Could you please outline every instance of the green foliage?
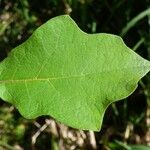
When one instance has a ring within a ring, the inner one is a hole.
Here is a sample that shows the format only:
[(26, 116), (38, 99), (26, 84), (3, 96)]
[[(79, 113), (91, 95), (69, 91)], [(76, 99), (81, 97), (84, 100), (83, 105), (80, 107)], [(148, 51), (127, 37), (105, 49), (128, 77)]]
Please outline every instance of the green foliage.
[[(27, 118), (34, 118), (43, 115), (49, 115), (66, 124), (72, 127), (98, 131), (101, 126), (104, 113), (109, 104), (117, 100), (123, 99), (132, 93), (137, 86), (137, 82), (150, 70), (150, 62), (144, 59), (135, 53), (126, 46), (125, 45), (120, 37), (108, 34), (87, 34), (81, 31), (70, 17), (66, 15), (60, 16), (50, 20), (35, 31), (33, 35), (25, 42), (13, 50), (9, 56), (0, 65), (0, 97), (6, 101), (15, 105), (23, 116)], [(16, 132), (19, 132), (23, 129), (19, 127)]]
[(150, 146), (138, 145), (130, 145), (130, 149), (133, 150), (150, 150)]
[(142, 145), (128, 145), (128, 144), (115, 140), (117, 141), (115, 141), (111, 143), (109, 143), (109, 148), (111, 148), (111, 150), (149, 150), (150, 148), (150, 146)]

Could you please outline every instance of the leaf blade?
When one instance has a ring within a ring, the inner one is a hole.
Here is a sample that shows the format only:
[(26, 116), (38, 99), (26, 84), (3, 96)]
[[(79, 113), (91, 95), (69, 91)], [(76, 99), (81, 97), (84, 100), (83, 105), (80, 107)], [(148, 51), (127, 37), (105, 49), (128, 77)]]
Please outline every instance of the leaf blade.
[(126, 47), (121, 38), (117, 36), (103, 33), (90, 35), (85, 33), (79, 29), (73, 20), (69, 16), (65, 15), (52, 19), (37, 29), (29, 39), (21, 45), (17, 47), (11, 52), (10, 56), (3, 61), (0, 65), (0, 97), (5, 100), (15, 105), (19, 110), (21, 114), (27, 118), (35, 118), (42, 115), (49, 115), (66, 124), (73, 127), (83, 129), (94, 130), (96, 131), (100, 129), (105, 111), (109, 104), (117, 100), (123, 99), (132, 93), (137, 86), (137, 82), (150, 70), (150, 62), (144, 59)]

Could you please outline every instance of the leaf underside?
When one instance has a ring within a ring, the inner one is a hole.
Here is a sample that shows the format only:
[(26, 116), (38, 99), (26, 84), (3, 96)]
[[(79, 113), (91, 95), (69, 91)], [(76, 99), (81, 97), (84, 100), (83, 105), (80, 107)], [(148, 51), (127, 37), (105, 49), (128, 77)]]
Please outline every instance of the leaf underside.
[(80, 30), (72, 19), (68, 15), (64, 15), (53, 18), (37, 29), (27, 41), (13, 49), (9, 56), (4, 61), (0, 63), (0, 97), (4, 100), (16, 106), (20, 113), (25, 117), (31, 119), (43, 115), (49, 115), (61, 122), (74, 128), (97, 131), (100, 130), (104, 113), (109, 104), (117, 100), (123, 99), (131, 94), (137, 86), (137, 82), (150, 70), (150, 62), (144, 59), (135, 53), (125, 45), (120, 37), (114, 35), (102, 33), (98, 34), (87, 34)]

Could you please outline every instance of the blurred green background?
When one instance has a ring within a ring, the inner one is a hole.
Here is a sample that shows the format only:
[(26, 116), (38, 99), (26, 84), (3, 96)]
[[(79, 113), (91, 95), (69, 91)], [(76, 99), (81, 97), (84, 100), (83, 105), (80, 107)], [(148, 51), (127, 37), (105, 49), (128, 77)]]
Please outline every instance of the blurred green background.
[[(103, 150), (150, 150), (150, 130), (150, 74), (143, 78), (135, 92), (125, 100), (123, 100), (111, 105), (107, 110), (104, 119), (104, 120), (101, 132), (84, 131), (76, 130), (65, 126), (55, 121), (48, 116), (40, 117), (34, 120), (28, 120), (23, 118), (14, 107), (0, 100), (0, 150), (78, 150), (92, 150), (96, 149)], [(122, 36), (126, 44), (140, 55), (149, 60), (150, 60), (150, 0), (72, 0), (12, 0), (0, 0), (0, 60), (2, 61), (8, 55), (12, 48), (13, 48), (25, 41), (33, 32), (36, 28), (51, 18), (63, 14), (69, 14), (76, 22), (82, 30), (88, 33), (100, 33), (102, 32), (116, 34)]]

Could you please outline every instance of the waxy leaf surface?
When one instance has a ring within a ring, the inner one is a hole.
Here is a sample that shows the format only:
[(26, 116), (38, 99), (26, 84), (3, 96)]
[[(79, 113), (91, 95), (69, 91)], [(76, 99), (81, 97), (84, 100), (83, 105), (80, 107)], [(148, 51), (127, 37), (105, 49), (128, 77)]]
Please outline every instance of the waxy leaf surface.
[(117, 100), (123, 99), (131, 94), (135, 89), (139, 80), (150, 70), (150, 62), (142, 58), (126, 46), (120, 37), (114, 35), (101, 33), (102, 34), (88, 34), (81, 31), (72, 19), (68, 15), (63, 15), (50, 20), (37, 29), (29, 39), (18, 47), (14, 48), (7, 58), (2, 62), (0, 64), (0, 97), (4, 100), (16, 106), (20, 113), (27, 118), (35, 118), (42, 115), (49, 115), (61, 122), (72, 127), (80, 129), (94, 130), (96, 131), (100, 130), (104, 113), (109, 104)]

